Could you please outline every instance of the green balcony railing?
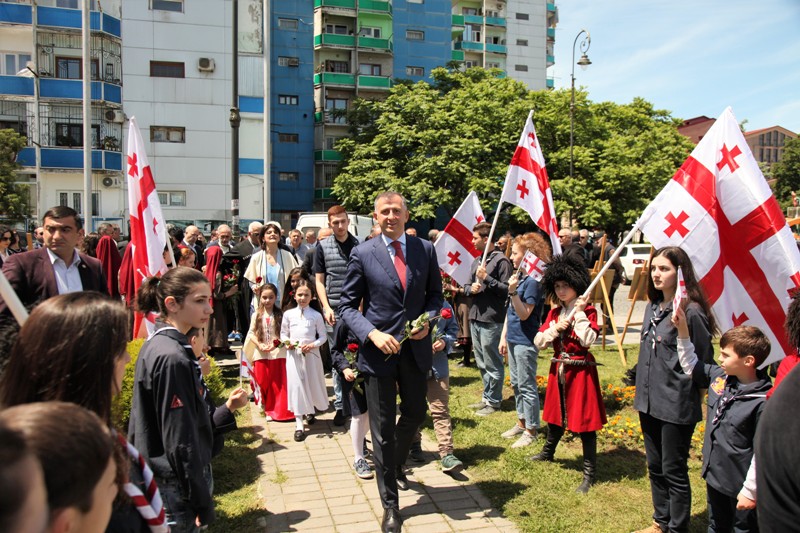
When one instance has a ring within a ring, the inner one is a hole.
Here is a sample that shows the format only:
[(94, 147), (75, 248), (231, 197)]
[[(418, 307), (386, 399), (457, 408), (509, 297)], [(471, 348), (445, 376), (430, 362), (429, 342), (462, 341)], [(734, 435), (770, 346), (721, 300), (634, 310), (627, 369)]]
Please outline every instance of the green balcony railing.
[(547, 37), (551, 38), (555, 38), (556, 34), (556, 29), (554, 28), (547, 28)]
[(324, 115), (322, 111), (318, 111), (314, 113), (314, 122), (318, 124), (322, 123)]
[(482, 25), (485, 19), (481, 16), (473, 15), (464, 15), (464, 21), (465, 23)]
[(547, 66), (551, 66), (556, 63), (553, 55), (547, 55), (546, 58), (547, 62)]
[(316, 73), (314, 76), (314, 84), (317, 85), (321, 84), (338, 85), (353, 87), (355, 86), (355, 76), (352, 74), (325, 72), (322, 73)]
[(547, 3), (547, 11), (551, 12), (555, 12), (556, 10), (556, 5), (553, 3)]
[(459, 41), (454, 43), (454, 48), (457, 50), (483, 51), (483, 43), (479, 42), (465, 41)]
[(355, 46), (355, 36), (351, 35), (345, 35), (329, 33), (322, 33), (314, 36), (314, 47), (325, 46), (345, 47), (352, 48)]
[(485, 21), (487, 25), (500, 26), (505, 27), (506, 25), (506, 19), (503, 17), (486, 17)]
[(459, 50), (452, 50), (451, 53), (451, 59), (457, 61), (463, 61), (464, 59), (464, 52)]
[(358, 48), (367, 48), (384, 51), (390, 52), (393, 50), (393, 46), (391, 40), (387, 39), (382, 39), (369, 37), (359, 36), (358, 41)]
[(332, 197), (332, 188), (317, 188), (314, 192), (315, 200), (321, 200), (328, 199)]
[(315, 161), (341, 161), (342, 157), (340, 152), (335, 150), (315, 150), (314, 155)]
[(455, 26), (463, 26), (465, 21), (464, 20), (464, 16), (462, 15), (452, 15), (452, 25)]
[(487, 52), (502, 54), (507, 54), (507, 49), (505, 45), (487, 43), (485, 47)]
[(380, 76), (360, 75), (357, 80), (358, 86), (359, 88), (372, 89), (391, 89), (393, 85), (393, 81), (390, 77)]
[(554, 79), (552, 78), (547, 78), (546, 81), (546, 86), (551, 89), (554, 88)]
[(356, 0), (314, 0), (314, 8), (325, 7), (331, 7), (351, 9), (355, 9), (356, 4)]
[(358, 7), (359, 11), (368, 11), (376, 13), (387, 14), (392, 14), (392, 7), (391, 3), (387, 1), (375, 0), (358, 0)]

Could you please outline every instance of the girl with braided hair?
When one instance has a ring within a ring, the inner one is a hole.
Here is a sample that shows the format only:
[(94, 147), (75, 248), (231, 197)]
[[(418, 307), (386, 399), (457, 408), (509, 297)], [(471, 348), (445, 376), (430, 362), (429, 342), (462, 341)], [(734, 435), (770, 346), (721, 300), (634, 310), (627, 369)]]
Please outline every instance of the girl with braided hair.
[(575, 491), (586, 494), (595, 480), (597, 442), (596, 433), (607, 421), (601, 393), (595, 359), (589, 350), (598, 333), (597, 313), (594, 307), (587, 304), (587, 298), (579, 297), (588, 287), (590, 283), (588, 272), (583, 263), (565, 255), (556, 255), (549, 264), (542, 280), (545, 298), (555, 302), (556, 306), (551, 310), (533, 341), (537, 348), (542, 349), (552, 344), (555, 353), (550, 368), (542, 418), (548, 425), (547, 440), (541, 452), (530, 459), (536, 461), (552, 461), (557, 444), (567, 428), (581, 437), (584, 458), (583, 481)]

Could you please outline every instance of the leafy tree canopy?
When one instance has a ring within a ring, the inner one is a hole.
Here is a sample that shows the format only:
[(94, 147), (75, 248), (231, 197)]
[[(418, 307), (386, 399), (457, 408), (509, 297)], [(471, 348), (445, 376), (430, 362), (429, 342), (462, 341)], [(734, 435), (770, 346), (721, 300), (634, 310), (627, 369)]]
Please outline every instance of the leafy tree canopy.
[(16, 158), (18, 153), (26, 144), (26, 138), (11, 129), (0, 129), (0, 215), (12, 220), (21, 220), (28, 212), (28, 191), (27, 187), (17, 184), (18, 178), (15, 171), (19, 168)]
[[(348, 116), (352, 136), (336, 144), (343, 157), (341, 171), (335, 180), (333, 192), (348, 208), (368, 213), (377, 190), (394, 189), (406, 195), (413, 218), (431, 218), (439, 205), (452, 213), (472, 189), (476, 191), (486, 213), (494, 211), (509, 164), (529, 110), (534, 109), (533, 119), (544, 155), (558, 214), (568, 211), (583, 226), (599, 225), (616, 232), (635, 220), (689, 154), (693, 144), (677, 132), (678, 120), (639, 97), (629, 104), (592, 103), (584, 91), (576, 91), (573, 176), (569, 176), (570, 150), (570, 90), (532, 92), (513, 79), (497, 77), (497, 71), (476, 68), (463, 71), (441, 68), (433, 70), (431, 83), (402, 84), (395, 87), (384, 101), (356, 100)], [(524, 212), (514, 208), (514, 215), (521, 220), (530, 220)]]
[(771, 177), (776, 180), (774, 187), (775, 194), (781, 205), (785, 207), (791, 204), (791, 192), (794, 191), (800, 195), (800, 138), (790, 139), (787, 138), (781, 160), (771, 166)]

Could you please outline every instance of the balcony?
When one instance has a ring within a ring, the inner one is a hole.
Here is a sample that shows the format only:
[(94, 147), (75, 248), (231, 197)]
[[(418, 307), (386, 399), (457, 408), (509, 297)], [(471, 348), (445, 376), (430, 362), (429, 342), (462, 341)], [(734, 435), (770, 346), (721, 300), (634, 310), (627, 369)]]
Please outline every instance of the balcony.
[(454, 43), (454, 48), (457, 50), (473, 51), (477, 51), (482, 52), (484, 47), (482, 42), (464, 41), (458, 41)]
[(314, 155), (314, 160), (317, 162), (341, 161), (342, 157), (340, 152), (335, 150), (315, 150)]
[(357, 80), (359, 89), (365, 89), (388, 90), (392, 88), (393, 84), (393, 80), (388, 77), (382, 76), (360, 75)]
[(354, 88), (355, 86), (355, 78), (354, 74), (326, 72), (314, 74), (314, 84), (317, 85), (323, 84), (330, 85), (336, 85)]
[(546, 57), (547, 65), (549, 67), (555, 64), (555, 60), (553, 55), (549, 55), (549, 53)]
[(333, 8), (352, 9), (356, 9), (356, 0), (314, 0), (314, 8), (327, 7)]
[(505, 27), (506, 27), (506, 18), (502, 17), (486, 17), (485, 20), (486, 25)]
[(462, 15), (455, 15), (455, 14), (451, 16), (452, 21), (452, 25), (455, 26), (464, 26), (464, 16)]
[[(40, 98), (45, 99), (76, 100), (82, 100), (82, 80), (47, 78), (41, 77), (40, 82)], [(0, 76), (0, 95), (21, 96), (34, 97), (34, 78), (21, 76)], [(91, 81), (91, 97), (93, 101), (103, 101), (121, 104), (121, 87), (116, 84), (98, 81)]]
[(358, 7), (359, 11), (367, 11), (378, 14), (392, 15), (392, 7), (391, 3), (387, 1), (375, 0), (358, 0)]
[(314, 192), (314, 196), (315, 200), (323, 200), (328, 199), (332, 197), (332, 188), (317, 188)]
[(350, 48), (355, 48), (355, 36), (329, 33), (323, 33), (314, 35), (314, 47), (318, 48), (323, 46), (327, 47)]
[(547, 28), (547, 37), (551, 39), (555, 39), (556, 33), (556, 29), (554, 28)]
[(487, 43), (485, 46), (486, 51), (498, 54), (507, 54), (507, 49), (505, 45)]
[[(41, 168), (83, 170), (83, 150), (79, 148), (69, 148), (41, 147)], [(92, 170), (122, 171), (122, 152), (92, 149)], [(35, 167), (35, 148), (27, 147), (18, 153), (17, 161), (24, 167)]]
[(554, 88), (554, 79), (550, 77), (549, 76), (546, 80), (546, 84), (547, 88), (552, 89)]
[(324, 124), (328, 126), (347, 126), (347, 120), (346, 116), (337, 114), (335, 117), (332, 111), (317, 111), (314, 115), (315, 124)]
[[(39, 6), (37, 10), (38, 20), (38, 26), (43, 27), (82, 29), (82, 13), (80, 9), (75, 9), (55, 7)], [(13, 4), (2, 2), (0, 6), (0, 23), (32, 25), (32, 8), (30, 4)], [(90, 28), (94, 31), (102, 31), (121, 39), (121, 23), (119, 19), (98, 11), (91, 11), (90, 16)]]
[(370, 37), (359, 36), (358, 41), (358, 47), (361, 48), (390, 53), (393, 51), (393, 46), (391, 40), (387, 39), (374, 38)]
[(557, 10), (556, 5), (553, 3), (549, 3), (548, 1), (547, 6), (547, 11), (550, 12), (556, 12)]
[(451, 59), (455, 61), (464, 61), (464, 52), (459, 50), (452, 50), (451, 53)]

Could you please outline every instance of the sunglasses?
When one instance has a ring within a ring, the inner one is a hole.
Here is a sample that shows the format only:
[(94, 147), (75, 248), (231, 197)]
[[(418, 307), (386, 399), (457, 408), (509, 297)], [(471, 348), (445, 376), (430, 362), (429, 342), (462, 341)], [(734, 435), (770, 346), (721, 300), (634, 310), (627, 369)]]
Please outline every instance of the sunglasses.
[(9, 237), (3, 236), (4, 237), (0, 237), (0, 242), (5, 241), (10, 241), (11, 239), (10, 235)]

